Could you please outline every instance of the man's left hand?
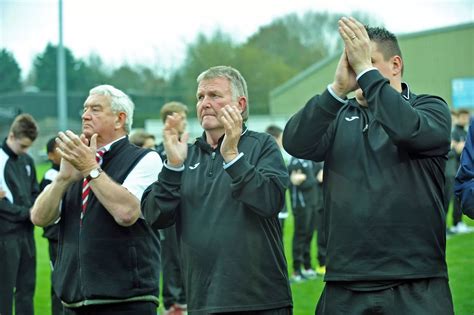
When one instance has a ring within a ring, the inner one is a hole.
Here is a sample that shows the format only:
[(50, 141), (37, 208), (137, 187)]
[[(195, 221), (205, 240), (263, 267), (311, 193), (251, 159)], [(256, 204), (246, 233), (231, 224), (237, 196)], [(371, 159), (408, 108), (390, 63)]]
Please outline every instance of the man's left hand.
[(344, 41), (348, 60), (350, 65), (356, 74), (357, 75), (368, 68), (372, 67), (371, 56), (371, 42), (364, 25), (352, 17), (349, 18), (343, 17), (339, 21), (339, 32), (341, 37)]
[(222, 143), (220, 149), (221, 154), (225, 162), (227, 163), (233, 160), (239, 154), (238, 149), (238, 144), (241, 136), (242, 130), (242, 125), (243, 121), (242, 116), (238, 107), (234, 105), (227, 105), (222, 108), (219, 117), (219, 119), (223, 124), (225, 131), (225, 135)]

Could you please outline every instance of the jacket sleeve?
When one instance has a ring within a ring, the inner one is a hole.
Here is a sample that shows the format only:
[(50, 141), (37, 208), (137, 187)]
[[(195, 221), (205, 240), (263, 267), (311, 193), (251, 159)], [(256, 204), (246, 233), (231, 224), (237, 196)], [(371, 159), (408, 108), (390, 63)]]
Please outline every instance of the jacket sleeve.
[(176, 212), (180, 204), (181, 192), (180, 193), (181, 183), (181, 178), (182, 172), (175, 171), (171, 170), (164, 166), (158, 177), (158, 180), (149, 186), (144, 192), (141, 201), (141, 209), (146, 221), (155, 229), (160, 229), (168, 227), (175, 224)]
[(284, 206), (285, 202), (285, 192), (289, 183), (289, 179), (288, 172), (279, 149), (275, 141), (270, 141), (270, 136), (263, 140), (259, 158), (255, 166), (250, 163), (245, 154), (225, 170), (232, 178), (231, 188), (233, 197), (242, 202), (251, 210), (264, 217), (269, 217), (277, 215)]
[(22, 206), (11, 203), (7, 198), (4, 198), (0, 199), (0, 217), (11, 222), (20, 222), (29, 220), (30, 216), (30, 207), (26, 206)]
[(474, 220), (474, 142), (473, 144), (474, 136), (474, 131), (472, 123), (471, 123), (464, 148), (461, 155), (461, 161), (460, 166), (455, 179), (455, 187), (454, 187), (456, 196), (460, 198), (461, 204), (461, 208), (464, 214)]
[(447, 153), (450, 146), (451, 118), (448, 106), (443, 100), (437, 97), (425, 95), (417, 97), (412, 103), (397, 91), (390, 86), (389, 80), (383, 77), (379, 71), (373, 70), (362, 75), (358, 81), (359, 85), (362, 89), (370, 110), (374, 115), (375, 120), (379, 122), (384, 130), (393, 141), (395, 145), (403, 147), (407, 151), (423, 155), (432, 156), (439, 156)]
[(331, 144), (334, 132), (335, 124), (335, 119), (339, 110), (344, 104), (335, 99), (326, 89), (321, 95), (317, 95), (310, 99), (303, 108), (291, 117), (284, 128), (283, 137), (283, 145), (285, 149), (290, 155), (308, 160), (321, 161), (323, 160)]

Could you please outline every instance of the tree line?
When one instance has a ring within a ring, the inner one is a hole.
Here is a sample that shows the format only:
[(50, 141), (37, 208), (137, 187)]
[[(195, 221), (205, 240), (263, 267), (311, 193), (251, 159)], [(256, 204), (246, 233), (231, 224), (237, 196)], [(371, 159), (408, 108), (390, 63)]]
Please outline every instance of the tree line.
[[(113, 69), (106, 66), (99, 55), (93, 54), (84, 59), (76, 58), (70, 48), (65, 48), (67, 91), (87, 91), (93, 86), (104, 83), (111, 84), (129, 93), (153, 95), (162, 95), (166, 99), (179, 100), (190, 105), (195, 103), (195, 80), (198, 74), (210, 66), (225, 64), (239, 69), (247, 80), (252, 113), (264, 114), (268, 113), (268, 99), (270, 91), (308, 67), (342, 49), (342, 45), (337, 30), (337, 21), (343, 14), (310, 11), (302, 15), (292, 13), (276, 19), (260, 28), (243, 43), (236, 43), (231, 35), (218, 31), (210, 35), (198, 34), (194, 41), (187, 46), (184, 63), (166, 76), (147, 65), (131, 65), (125, 64)], [(25, 84), (35, 86), (42, 91), (56, 91), (57, 81), (57, 47), (49, 42), (44, 50), (34, 58), (32, 69), (25, 82), (21, 82), (21, 70), (12, 53), (4, 49), (0, 50), (0, 93), (20, 91)], [(353, 12), (351, 15), (370, 25), (381, 25), (379, 19), (362, 12)]]

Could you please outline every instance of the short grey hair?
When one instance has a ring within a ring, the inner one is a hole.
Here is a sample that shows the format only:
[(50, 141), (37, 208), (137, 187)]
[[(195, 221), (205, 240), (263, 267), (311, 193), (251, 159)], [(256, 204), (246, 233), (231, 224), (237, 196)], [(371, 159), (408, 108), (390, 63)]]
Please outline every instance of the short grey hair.
[(125, 112), (126, 118), (124, 127), (127, 134), (130, 133), (133, 121), (134, 104), (130, 97), (120, 90), (116, 88), (111, 85), (100, 85), (93, 88), (89, 91), (89, 95), (103, 95), (111, 97), (111, 108), (114, 113)]
[(232, 96), (234, 101), (236, 101), (238, 97), (243, 96), (246, 98), (247, 102), (245, 110), (242, 113), (243, 122), (247, 121), (249, 114), (249, 101), (247, 88), (247, 84), (244, 78), (238, 70), (230, 66), (216, 66), (208, 69), (200, 74), (197, 78), (197, 84), (204, 80), (209, 80), (217, 78), (225, 78), (230, 81)]

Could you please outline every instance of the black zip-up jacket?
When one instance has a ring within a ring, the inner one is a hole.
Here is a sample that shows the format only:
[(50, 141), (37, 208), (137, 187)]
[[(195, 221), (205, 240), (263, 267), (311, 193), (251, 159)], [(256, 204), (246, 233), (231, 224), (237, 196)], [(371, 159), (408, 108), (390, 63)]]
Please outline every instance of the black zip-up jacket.
[[(57, 175), (59, 171), (60, 165), (54, 164), (52, 164), (51, 169), (47, 170), (39, 186), (40, 187), (40, 191), (43, 191), (46, 187), (48, 185), (52, 182)], [(58, 242), (59, 226), (58, 222), (50, 225), (44, 228), (44, 230), (43, 237), (47, 238), (49, 241)]]
[[(61, 213), (58, 256), (53, 273), (53, 283), (55, 291), (66, 306), (73, 307), (96, 304), (106, 304), (130, 301), (150, 301), (158, 304), (160, 259), (159, 242), (148, 223), (143, 219), (138, 219), (136, 223), (128, 227), (124, 227), (117, 224), (112, 216), (100, 203), (91, 190), (82, 226), (80, 224), (82, 180), (70, 186), (63, 199)], [(117, 183), (122, 184), (128, 175), (136, 165), (149, 151), (130, 144), (127, 137), (113, 144), (108, 152), (104, 154), (102, 169)]]
[(32, 233), (33, 226), (30, 220), (30, 209), (39, 193), (39, 187), (37, 182), (35, 165), (32, 158), (28, 154), (16, 155), (8, 146), (5, 139), (0, 150), (0, 188), (7, 193), (5, 197), (0, 199), (0, 236), (4, 239), (10, 237), (17, 237), (26, 233)]
[(306, 105), (289, 120), (284, 131), (283, 144), (288, 153), (298, 157), (318, 161), (324, 160), (324, 224), (326, 228), (327, 252), (327, 266), (326, 281), (361, 281), (394, 280), (439, 277), (447, 277), (445, 257), (445, 218), (443, 207), (444, 170), (450, 145), (450, 112), (445, 102), (436, 96), (410, 94), (408, 87), (403, 83), (403, 93), (396, 92), (376, 69), (361, 75), (358, 82), (368, 102), (368, 108), (361, 107), (353, 98), (345, 106), (327, 91), (310, 99)]
[(237, 147), (244, 155), (228, 168), (224, 170), (220, 147), (221, 139), (217, 148), (213, 150), (206, 141), (204, 135), (188, 148), (188, 153), (183, 172), (174, 171), (164, 167), (157, 182), (148, 187), (142, 198), (142, 206), (145, 216), (154, 213), (157, 218), (157, 227), (165, 227), (175, 222), (179, 240), (182, 259), (187, 301), (190, 314), (208, 314), (214, 312), (230, 312), (279, 308), (292, 305), (286, 262), (283, 250), (278, 214), (284, 203), (285, 190), (288, 185), (288, 173), (278, 146), (270, 135), (251, 131), (245, 129)]
[(316, 177), (317, 172), (321, 169), (318, 164), (321, 164), (308, 160), (300, 159), (293, 157), (290, 160), (288, 167), (288, 171), (290, 175), (294, 171), (300, 170), (304, 174), (306, 175), (306, 180), (299, 185), (298, 186), (294, 185), (290, 182), (290, 190), (291, 202), (292, 208), (311, 206), (316, 206), (318, 202), (318, 192), (319, 186)]

